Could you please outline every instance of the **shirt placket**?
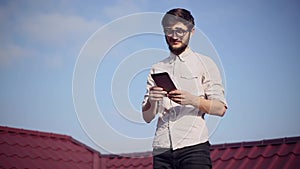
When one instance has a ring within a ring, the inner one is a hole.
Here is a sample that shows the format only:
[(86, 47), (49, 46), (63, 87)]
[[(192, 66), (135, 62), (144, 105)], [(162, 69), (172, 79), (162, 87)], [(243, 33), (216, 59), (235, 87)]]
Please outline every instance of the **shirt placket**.
[[(169, 130), (169, 136), (170, 140), (171, 148), (174, 148), (174, 142), (176, 145), (176, 143), (178, 139), (179, 138), (173, 137), (176, 136), (176, 131), (173, 126), (176, 125), (176, 119), (179, 112), (174, 111), (176, 110), (171, 109), (169, 116), (169, 126), (168, 124)], [(174, 59), (172, 69), (172, 76), (176, 78), (177, 79), (179, 79), (181, 74), (181, 70), (183, 65), (181, 64), (184, 64), (182, 60), (177, 56)]]

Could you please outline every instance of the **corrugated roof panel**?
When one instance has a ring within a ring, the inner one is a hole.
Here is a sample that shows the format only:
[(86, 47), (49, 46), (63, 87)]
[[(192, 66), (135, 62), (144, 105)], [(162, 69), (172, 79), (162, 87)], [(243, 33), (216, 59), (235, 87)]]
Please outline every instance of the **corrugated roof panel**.
[(28, 168), (33, 169), (41, 169), (39, 168), (48, 169), (56, 169), (63, 168), (82, 169), (90, 169), (91, 163), (87, 163), (69, 162), (55, 161), (48, 159), (50, 160), (44, 160), (39, 158), (33, 159), (27, 157), (23, 158), (22, 158), (15, 156), (11, 157), (7, 157), (0, 155), (0, 159), (1, 163), (0, 164), (0, 168), (9, 169), (13, 168), (20, 169)]
[[(213, 168), (222, 168), (226, 169), (237, 168), (235, 167), (241, 165), (236, 162), (239, 162), (234, 159), (231, 159), (226, 161), (220, 161), (222, 160), (218, 161), (218, 165), (213, 164)], [(223, 164), (226, 163), (226, 165)]]
[[(41, 168), (46, 169), (60, 168), (85, 169), (91, 169), (95, 163), (93, 165), (93, 160), (99, 160), (98, 165), (102, 165), (102, 169), (151, 169), (153, 164), (151, 153), (136, 153), (128, 154), (123, 156), (119, 155), (102, 155), (83, 144), (75, 140), (68, 136), (56, 134), (4, 127), (0, 127), (0, 168), (9, 168), (22, 169), (26, 168), (35, 169)], [(211, 146), (211, 155), (214, 169), (230, 169), (234, 168), (251, 169), (286, 169), (300, 169), (300, 137), (274, 139), (250, 142), (220, 144)]]
[(298, 147), (296, 143), (292, 143), (290, 144), (283, 144), (276, 147), (278, 147), (277, 150), (276, 154), (278, 154), (280, 156), (285, 156), (292, 152), (296, 153), (300, 153), (295, 151), (297, 150), (296, 148)]
[(34, 131), (4, 127), (0, 127), (0, 168), (12, 168), (21, 169), (28, 168), (32, 169), (37, 168), (49, 169), (58, 168), (76, 168), (80, 169), (91, 168), (92, 164), (92, 151), (87, 147), (81, 145), (74, 141), (71, 137), (67, 136), (49, 133), (45, 133)]
[(152, 157), (139, 158), (135, 158), (127, 157), (117, 156), (119, 157), (113, 157), (105, 159), (107, 160), (107, 168), (112, 169), (131, 168), (152, 168)]
[(211, 154), (213, 162), (214, 169), (228, 169), (232, 168), (253, 169), (264, 169), (268, 168), (277, 169), (286, 169), (284, 168), (293, 169), (300, 169), (300, 137), (291, 137), (293, 138), (274, 139), (274, 143), (272, 140), (267, 140), (251, 142), (245, 142), (241, 143), (239, 148), (237, 143), (230, 144), (216, 145), (211, 146)]
[(220, 158), (222, 155), (218, 149), (210, 149), (211, 157), (212, 161), (217, 161), (219, 158), (220, 160)]
[(263, 159), (261, 155), (260, 157), (255, 160), (253, 168), (256, 169), (264, 168), (267, 169), (268, 168), (267, 164), (270, 162), (266, 162), (264, 157)]
[(13, 145), (5, 144), (0, 144), (1, 150), (5, 152), (6, 155), (11, 156), (16, 155), (21, 158), (24, 157), (28, 157), (33, 159), (40, 158), (45, 160), (50, 159), (54, 160), (73, 161), (80, 161), (87, 162), (91, 161), (91, 158), (89, 157), (89, 153), (80, 153), (80, 154), (71, 150), (65, 150), (57, 149), (54, 147), (44, 146), (43, 148), (39, 146), (34, 146), (34, 144), (32, 141), (31, 145), (27, 145), (23, 144), (22, 146), (18, 144), (11, 144)]
[(288, 160), (289, 162), (285, 164), (284, 168), (290, 169), (294, 168), (298, 166), (299, 168), (300, 164), (299, 155), (297, 160), (297, 156), (296, 158), (295, 154), (291, 153), (290, 155), (289, 153)]

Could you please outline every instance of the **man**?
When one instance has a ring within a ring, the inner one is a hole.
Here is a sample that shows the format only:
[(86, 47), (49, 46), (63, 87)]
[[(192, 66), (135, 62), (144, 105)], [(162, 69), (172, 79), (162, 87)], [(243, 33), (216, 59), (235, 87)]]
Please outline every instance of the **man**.
[[(203, 55), (193, 52), (188, 45), (189, 41), (195, 30), (194, 25), (194, 19), (190, 12), (185, 9), (177, 8), (169, 11), (165, 14), (162, 20), (162, 24), (165, 36), (170, 52), (169, 57), (152, 66), (147, 82), (147, 91), (144, 98), (143, 105), (143, 118), (148, 124), (159, 114), (158, 122), (153, 144), (153, 167), (156, 169), (162, 168), (171, 169), (207, 169), (211, 168), (211, 163), (208, 136), (208, 132), (204, 118), (204, 114), (223, 116), (227, 108), (221, 77), (218, 69), (215, 63), (209, 58)], [(167, 72), (171, 77), (175, 84), (177, 89), (169, 92), (165, 91), (162, 87), (157, 87), (150, 74)]]

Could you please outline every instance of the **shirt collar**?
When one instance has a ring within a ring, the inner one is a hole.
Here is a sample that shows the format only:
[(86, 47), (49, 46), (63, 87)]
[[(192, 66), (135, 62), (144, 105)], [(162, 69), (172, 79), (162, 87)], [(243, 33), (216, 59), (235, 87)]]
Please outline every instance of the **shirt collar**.
[(188, 46), (185, 50), (185, 51), (178, 55), (176, 55), (171, 52), (170, 53), (170, 58), (171, 58), (170, 62), (172, 63), (177, 59), (183, 62), (185, 62), (185, 61), (187, 58), (192, 52), (192, 51)]

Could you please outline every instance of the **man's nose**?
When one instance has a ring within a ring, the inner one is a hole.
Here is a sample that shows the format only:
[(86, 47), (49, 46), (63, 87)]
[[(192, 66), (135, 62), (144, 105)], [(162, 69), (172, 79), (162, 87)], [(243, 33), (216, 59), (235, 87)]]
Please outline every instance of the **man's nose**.
[(170, 37), (172, 37), (174, 39), (178, 39), (179, 38), (174, 30), (170, 35)]
[(173, 39), (171, 40), (178, 40), (179, 38), (174, 32), (171, 34), (167, 36), (171, 38)]

